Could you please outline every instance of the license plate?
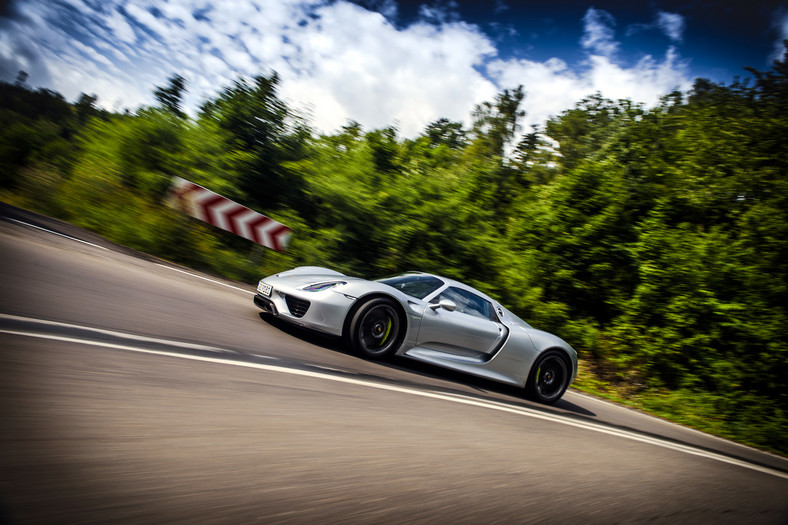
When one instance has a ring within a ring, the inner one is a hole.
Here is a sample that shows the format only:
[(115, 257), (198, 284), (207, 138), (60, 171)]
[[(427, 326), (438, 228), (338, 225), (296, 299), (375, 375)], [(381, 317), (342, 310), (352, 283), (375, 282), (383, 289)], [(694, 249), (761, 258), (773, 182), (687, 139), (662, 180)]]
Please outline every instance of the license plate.
[(267, 283), (260, 282), (258, 285), (257, 289), (259, 293), (265, 296), (269, 296), (271, 295), (272, 287), (270, 284), (265, 284)]

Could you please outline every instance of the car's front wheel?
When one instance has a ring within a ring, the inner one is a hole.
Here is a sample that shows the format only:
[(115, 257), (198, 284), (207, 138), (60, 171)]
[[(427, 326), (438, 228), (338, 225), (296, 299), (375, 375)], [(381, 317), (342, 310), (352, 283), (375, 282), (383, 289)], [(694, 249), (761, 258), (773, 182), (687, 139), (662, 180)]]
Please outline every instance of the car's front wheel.
[(394, 302), (387, 298), (379, 297), (364, 303), (353, 315), (349, 328), (349, 341), (354, 350), (363, 356), (374, 359), (381, 359), (390, 355), (395, 351), (400, 342), (404, 328)]
[(559, 351), (552, 350), (544, 353), (538, 358), (531, 371), (526, 387), (527, 394), (538, 402), (548, 404), (553, 403), (562, 397), (569, 383), (569, 368), (566, 361)]

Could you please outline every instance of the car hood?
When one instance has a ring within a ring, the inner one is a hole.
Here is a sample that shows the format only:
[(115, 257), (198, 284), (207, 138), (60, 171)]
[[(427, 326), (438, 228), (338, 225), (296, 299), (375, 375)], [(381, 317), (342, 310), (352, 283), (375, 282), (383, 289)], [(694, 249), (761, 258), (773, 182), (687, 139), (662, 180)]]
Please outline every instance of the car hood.
[(341, 280), (349, 283), (364, 280), (356, 277), (350, 277), (338, 272), (329, 269), (318, 267), (301, 267), (282, 272), (265, 278), (265, 281), (271, 283), (278, 283), (293, 288), (321, 283)]
[(294, 291), (310, 285), (338, 281), (343, 281), (347, 285), (331, 289), (333, 292), (342, 293), (348, 297), (356, 299), (374, 293), (385, 293), (396, 298), (403, 304), (420, 304), (424, 302), (409, 296), (400, 291), (385, 284), (358, 277), (352, 277), (330, 269), (311, 266), (313, 267), (299, 267), (272, 275), (264, 278), (263, 281), (280, 289)]

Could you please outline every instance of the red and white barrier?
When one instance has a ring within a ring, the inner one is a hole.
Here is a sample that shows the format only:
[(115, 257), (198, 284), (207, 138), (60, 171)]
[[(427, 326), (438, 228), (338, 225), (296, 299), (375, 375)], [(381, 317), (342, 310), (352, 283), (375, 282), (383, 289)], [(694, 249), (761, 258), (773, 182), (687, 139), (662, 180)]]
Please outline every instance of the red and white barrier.
[(291, 228), (187, 180), (177, 177), (173, 177), (173, 183), (168, 201), (170, 205), (186, 214), (267, 247), (279, 251), (285, 251), (292, 234)]

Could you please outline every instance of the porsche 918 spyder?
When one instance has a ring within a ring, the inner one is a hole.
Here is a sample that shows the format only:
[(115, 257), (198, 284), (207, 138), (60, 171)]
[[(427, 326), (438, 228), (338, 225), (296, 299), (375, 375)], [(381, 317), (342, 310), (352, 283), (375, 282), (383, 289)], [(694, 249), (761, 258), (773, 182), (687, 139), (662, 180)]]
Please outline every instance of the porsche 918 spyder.
[(542, 403), (553, 403), (560, 398), (577, 374), (577, 352), (558, 336), (535, 329), (494, 300), (471, 287), (454, 280), (426, 273), (412, 272), (373, 281), (352, 277), (322, 267), (300, 267), (264, 278), (259, 281), (254, 302), (262, 311), (295, 325), (342, 337), (352, 349), (364, 357), (378, 359), (397, 355), (524, 388), (529, 396)]

